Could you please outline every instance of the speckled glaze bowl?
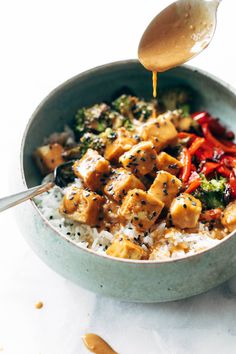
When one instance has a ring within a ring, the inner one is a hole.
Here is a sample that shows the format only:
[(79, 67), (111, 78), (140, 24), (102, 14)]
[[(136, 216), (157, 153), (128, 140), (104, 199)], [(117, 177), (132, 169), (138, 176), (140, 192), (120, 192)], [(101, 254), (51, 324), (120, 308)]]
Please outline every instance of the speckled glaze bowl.
[[(236, 273), (236, 236), (232, 234), (224, 239), (219, 245), (195, 255), (176, 260), (160, 262), (148, 261), (133, 261), (101, 256), (90, 250), (86, 250), (80, 247), (54, 229), (41, 214), (33, 202), (29, 201), (20, 209), (18, 217), (23, 234), (27, 241), (42, 260), (57, 272), (81, 286), (99, 294), (115, 297), (119, 299), (135, 302), (160, 302), (180, 299), (201, 293), (223, 282)], [(29, 188), (40, 183), (40, 177), (32, 159), (32, 153), (36, 147), (42, 143), (44, 137), (55, 131), (63, 129), (64, 124), (70, 122), (78, 108), (82, 106), (87, 106), (104, 101), (110, 102), (115, 95), (130, 90), (138, 96), (151, 99), (151, 74), (144, 69), (136, 60), (128, 60), (109, 64), (87, 71), (69, 80), (50, 93), (34, 112), (26, 128), (22, 143), (21, 158), (22, 179)], [(214, 115), (218, 116), (232, 129), (236, 130), (235, 114), (236, 110), (236, 96), (234, 91), (227, 85), (211, 75), (200, 70), (186, 66), (182, 66), (159, 75), (159, 88), (181, 85), (189, 86), (195, 93), (194, 98), (195, 110), (207, 109)]]

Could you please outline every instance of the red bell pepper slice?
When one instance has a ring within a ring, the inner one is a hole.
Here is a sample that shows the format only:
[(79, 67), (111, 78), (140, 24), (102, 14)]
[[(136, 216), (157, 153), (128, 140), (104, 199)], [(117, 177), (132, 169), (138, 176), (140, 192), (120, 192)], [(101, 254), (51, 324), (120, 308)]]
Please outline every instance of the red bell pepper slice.
[(201, 174), (202, 173), (206, 176), (208, 175), (214, 171), (218, 168), (220, 167), (220, 163), (210, 162), (206, 162), (203, 166), (201, 170)]
[(235, 144), (232, 146), (231, 147), (227, 146), (219, 141), (219, 140), (214, 137), (210, 131), (209, 126), (207, 123), (204, 123), (202, 126), (203, 133), (205, 138), (206, 138), (207, 142), (208, 142), (214, 146), (215, 146), (221, 149), (225, 152), (227, 152), (236, 154), (236, 146)]
[(208, 112), (203, 111), (201, 112), (197, 112), (192, 115), (192, 118), (196, 121), (201, 125), (206, 124), (208, 124), (210, 129), (213, 133), (214, 134), (218, 136), (225, 136), (226, 132), (226, 128), (222, 125), (219, 123), (218, 119), (215, 118), (211, 116)]
[(221, 174), (223, 176), (228, 178), (229, 176), (230, 178), (231, 170), (226, 167), (227, 166), (222, 165), (221, 166), (217, 168), (217, 172)]
[(235, 200), (236, 198), (236, 178), (235, 173), (233, 170), (230, 175), (229, 182), (230, 187), (231, 195)]
[(224, 154), (221, 158), (220, 160), (221, 164), (222, 164), (229, 168), (236, 168), (236, 157), (230, 156), (231, 155), (226, 155)]
[(189, 151), (190, 155), (194, 155), (197, 150), (205, 143), (205, 138), (197, 137), (193, 142), (189, 148)]
[(191, 156), (188, 149), (184, 147), (181, 153), (181, 156), (180, 160), (183, 166), (180, 171), (180, 173), (179, 178), (182, 179), (183, 182), (187, 182), (189, 178), (191, 171)]
[(186, 190), (185, 189), (185, 193), (189, 193), (190, 194), (194, 191), (200, 186), (201, 182), (200, 178), (198, 179), (197, 179), (190, 183)]

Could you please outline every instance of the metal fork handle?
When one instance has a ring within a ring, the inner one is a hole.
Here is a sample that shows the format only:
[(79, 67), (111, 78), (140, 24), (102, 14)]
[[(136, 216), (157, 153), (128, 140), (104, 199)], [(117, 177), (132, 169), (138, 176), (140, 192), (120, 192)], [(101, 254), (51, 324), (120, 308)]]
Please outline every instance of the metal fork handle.
[(34, 187), (22, 192), (15, 194), (2, 198), (0, 198), (0, 212), (15, 206), (42, 193), (47, 191), (53, 187), (55, 183), (51, 182), (48, 182), (48, 183)]

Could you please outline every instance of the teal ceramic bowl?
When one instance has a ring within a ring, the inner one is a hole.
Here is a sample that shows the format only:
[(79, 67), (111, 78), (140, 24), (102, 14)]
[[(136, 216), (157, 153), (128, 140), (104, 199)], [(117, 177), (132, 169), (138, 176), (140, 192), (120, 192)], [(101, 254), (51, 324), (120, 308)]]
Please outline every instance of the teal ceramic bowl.
[[(193, 256), (189, 256), (181, 259), (161, 262), (153, 261), (135, 261), (106, 257), (80, 247), (54, 229), (41, 214), (33, 202), (28, 201), (21, 210), (20, 223), (24, 236), (34, 250), (45, 263), (63, 276), (79, 285), (96, 293), (134, 302), (158, 302), (175, 300), (184, 298), (201, 293), (223, 282), (236, 273), (236, 236), (232, 234), (225, 238), (219, 245)], [(111, 101), (115, 95), (128, 89), (138, 96), (150, 99), (152, 94), (151, 75), (135, 60), (129, 60), (109, 64), (87, 71), (65, 82), (46, 97), (33, 114), (26, 128), (22, 143), (21, 158), (22, 178), (28, 188), (40, 183), (40, 177), (32, 159), (32, 154), (35, 148), (42, 143), (43, 139), (51, 133), (63, 129), (64, 124), (69, 123), (79, 107), (92, 105), (98, 102)], [(159, 75), (159, 88), (181, 85), (189, 86), (194, 92), (194, 104), (196, 110), (204, 109), (219, 117), (232, 129), (236, 128), (235, 114), (236, 110), (236, 99), (235, 92), (227, 85), (211, 75), (200, 70), (186, 66), (182, 66)]]

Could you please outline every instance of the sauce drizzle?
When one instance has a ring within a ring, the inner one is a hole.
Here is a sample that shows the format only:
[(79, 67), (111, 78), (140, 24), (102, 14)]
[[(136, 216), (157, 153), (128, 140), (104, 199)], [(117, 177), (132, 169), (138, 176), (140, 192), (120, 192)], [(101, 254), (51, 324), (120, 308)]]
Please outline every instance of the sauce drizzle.
[(82, 339), (87, 349), (96, 354), (119, 354), (113, 350), (110, 345), (99, 336), (95, 334), (91, 333), (89, 333), (82, 336)]
[(153, 97), (156, 98), (157, 96), (157, 71), (153, 71), (152, 73), (153, 89)]

